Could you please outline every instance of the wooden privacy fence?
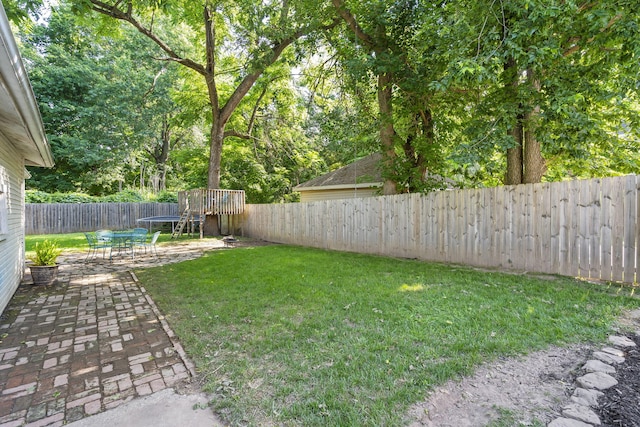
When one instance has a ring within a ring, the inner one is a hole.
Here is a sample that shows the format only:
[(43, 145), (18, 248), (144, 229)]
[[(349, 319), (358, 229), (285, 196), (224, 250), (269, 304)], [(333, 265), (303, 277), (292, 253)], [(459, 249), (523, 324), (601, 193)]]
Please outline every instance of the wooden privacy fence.
[(67, 233), (74, 232), (93, 231), (99, 229), (126, 229), (138, 226), (136, 219), (154, 216), (178, 216), (178, 203), (99, 203), (77, 204), (25, 204), (25, 234), (34, 234)]
[(639, 231), (637, 224), (639, 213), (638, 193), (640, 178), (633, 176), (623, 177), (498, 187), (494, 188), (438, 191), (427, 194), (413, 194), (277, 205), (247, 205), (242, 227), (245, 235), (270, 241), (330, 249), (457, 263), (485, 267), (512, 269), (632, 283), (637, 282)]

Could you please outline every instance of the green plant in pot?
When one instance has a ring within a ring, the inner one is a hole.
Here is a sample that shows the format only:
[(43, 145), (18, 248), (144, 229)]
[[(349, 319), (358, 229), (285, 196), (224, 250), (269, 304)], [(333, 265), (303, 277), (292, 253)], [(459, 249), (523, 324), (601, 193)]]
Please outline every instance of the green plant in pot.
[(58, 268), (57, 259), (62, 251), (55, 242), (48, 240), (44, 240), (35, 244), (35, 255), (28, 257), (31, 262), (30, 269), (34, 285), (51, 285), (56, 282), (58, 275)]

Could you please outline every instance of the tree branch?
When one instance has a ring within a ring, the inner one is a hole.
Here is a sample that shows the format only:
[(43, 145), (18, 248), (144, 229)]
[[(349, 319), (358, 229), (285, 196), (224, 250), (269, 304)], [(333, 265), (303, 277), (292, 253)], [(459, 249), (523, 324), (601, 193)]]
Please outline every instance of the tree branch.
[(339, 18), (334, 18), (331, 23), (317, 28), (312, 26), (308, 26), (300, 29), (289, 36), (279, 41), (275, 41), (269, 51), (256, 61), (261, 64), (255, 71), (245, 76), (221, 110), (220, 117), (221, 123), (226, 123), (237, 106), (253, 85), (268, 66), (276, 62), (285, 49), (294, 42), (304, 36), (316, 30), (328, 30), (333, 28), (339, 24)]
[[(566, 57), (580, 50), (581, 46), (579, 43), (582, 37), (571, 37), (567, 42), (572, 45), (563, 52), (563, 57)], [(603, 33), (607, 31), (618, 21), (622, 18), (622, 14), (617, 14), (609, 20), (606, 26), (600, 29), (600, 33)], [(596, 36), (593, 36), (586, 40), (582, 47), (591, 43), (595, 40)], [(580, 9), (580, 12), (587, 8), (587, 5), (583, 5)], [(590, 7), (594, 4), (590, 4), (588, 6)]]
[(257, 111), (261, 102), (267, 91), (268, 86), (266, 85), (265, 85), (256, 102), (252, 111), (252, 112), (247, 129), (248, 134), (251, 135), (253, 130), (257, 113)]
[(228, 130), (224, 132), (224, 137), (235, 137), (248, 140), (258, 140), (258, 138), (251, 136), (251, 135), (240, 132), (233, 130)]
[(364, 32), (357, 22), (354, 16), (350, 10), (346, 8), (343, 0), (332, 0), (333, 5), (337, 10), (338, 14), (347, 24), (357, 37), (371, 49), (375, 49), (376, 45), (374, 40), (371, 36)]
[(120, 1), (116, 2), (113, 6), (98, 0), (90, 0), (94, 11), (116, 19), (128, 22), (140, 32), (150, 39), (164, 51), (168, 54), (171, 60), (179, 63), (203, 75), (206, 73), (205, 68), (200, 64), (190, 59), (181, 57), (168, 45), (154, 33), (139, 22), (132, 14), (132, 8), (130, 2), (127, 6), (127, 11), (119, 10)]
[(216, 31), (214, 22), (214, 18), (208, 5), (206, 5), (203, 11), (205, 23), (205, 28), (206, 38), (205, 43), (206, 49), (206, 65), (205, 70), (206, 74), (204, 74), (209, 91), (209, 98), (215, 115), (219, 110), (219, 99), (216, 82), (215, 81), (215, 73), (216, 63), (215, 58), (216, 36)]
[(153, 81), (151, 85), (147, 91), (143, 94), (143, 98), (146, 98), (150, 93), (154, 91), (158, 80), (162, 74), (164, 74), (167, 70), (166, 68), (162, 68), (154, 77)]

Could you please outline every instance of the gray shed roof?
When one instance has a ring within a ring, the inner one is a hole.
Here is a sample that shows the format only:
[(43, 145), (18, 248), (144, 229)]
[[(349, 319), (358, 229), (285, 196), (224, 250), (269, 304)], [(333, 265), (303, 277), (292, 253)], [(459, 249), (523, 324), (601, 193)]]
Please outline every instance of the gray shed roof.
[(377, 186), (383, 185), (383, 180), (380, 168), (380, 163), (383, 156), (379, 153), (374, 153), (336, 170), (310, 180), (293, 188), (298, 191), (325, 189), (352, 188), (359, 188)]

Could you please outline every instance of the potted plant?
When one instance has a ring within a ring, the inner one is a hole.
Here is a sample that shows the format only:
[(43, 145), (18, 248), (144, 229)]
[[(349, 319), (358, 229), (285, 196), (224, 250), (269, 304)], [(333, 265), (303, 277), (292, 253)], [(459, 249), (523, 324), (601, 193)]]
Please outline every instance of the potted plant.
[(50, 285), (56, 282), (58, 274), (58, 268), (57, 259), (62, 251), (55, 242), (48, 240), (41, 241), (35, 244), (35, 255), (29, 257), (29, 259), (32, 263), (30, 266), (30, 270), (34, 285)]

